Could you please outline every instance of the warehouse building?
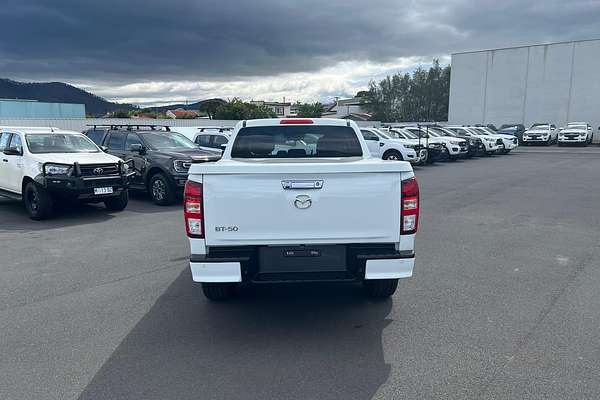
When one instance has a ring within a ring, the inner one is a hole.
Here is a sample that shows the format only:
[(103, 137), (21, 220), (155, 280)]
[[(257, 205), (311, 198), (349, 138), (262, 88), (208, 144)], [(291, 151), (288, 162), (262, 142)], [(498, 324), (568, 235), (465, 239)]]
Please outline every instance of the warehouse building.
[(85, 118), (85, 104), (56, 103), (41, 102), (34, 100), (8, 99), (0, 99), (0, 119), (62, 119)]
[(562, 126), (570, 121), (585, 121), (591, 123), (595, 131), (595, 143), (600, 139), (597, 129), (600, 123), (600, 39), (546, 44), (458, 53), (452, 54), (452, 69), (450, 89), (449, 122), (453, 124), (478, 123), (500, 125), (507, 123), (521, 123), (527, 126), (537, 122), (547, 122)]

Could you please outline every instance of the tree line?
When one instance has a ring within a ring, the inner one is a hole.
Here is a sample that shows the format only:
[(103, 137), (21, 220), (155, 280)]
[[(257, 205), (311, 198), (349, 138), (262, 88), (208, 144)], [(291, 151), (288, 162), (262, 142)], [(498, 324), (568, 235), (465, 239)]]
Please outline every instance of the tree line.
[(364, 107), (371, 115), (372, 120), (387, 122), (412, 122), (435, 121), (447, 121), (448, 115), (449, 91), (451, 66), (440, 67), (439, 60), (435, 59), (428, 70), (421, 67), (417, 68), (412, 74), (406, 73), (399, 73), (389, 76), (378, 82), (371, 81), (368, 90), (356, 94), (363, 99)]
[[(199, 115), (218, 120), (243, 120), (265, 118), (274, 118), (278, 116), (271, 108), (265, 105), (259, 105), (242, 101), (241, 99), (235, 98), (224, 103), (216, 102), (206, 102), (199, 107)], [(129, 118), (133, 117), (156, 118), (168, 118), (164, 112), (157, 112), (150, 109), (136, 109), (134, 110), (115, 110), (110, 116), (114, 118)], [(323, 104), (319, 102), (309, 103), (296, 102), (295, 105), (297, 117), (316, 118), (321, 117), (324, 109)]]

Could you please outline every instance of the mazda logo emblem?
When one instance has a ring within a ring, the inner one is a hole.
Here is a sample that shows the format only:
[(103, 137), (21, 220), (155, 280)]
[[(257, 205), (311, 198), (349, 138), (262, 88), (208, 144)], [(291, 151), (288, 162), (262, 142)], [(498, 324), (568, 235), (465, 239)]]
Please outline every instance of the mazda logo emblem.
[(103, 168), (98, 167), (93, 169), (93, 173), (96, 175), (100, 175), (104, 172)]
[(306, 209), (312, 206), (312, 200), (309, 196), (305, 195), (299, 195), (295, 197), (294, 206), (299, 209)]

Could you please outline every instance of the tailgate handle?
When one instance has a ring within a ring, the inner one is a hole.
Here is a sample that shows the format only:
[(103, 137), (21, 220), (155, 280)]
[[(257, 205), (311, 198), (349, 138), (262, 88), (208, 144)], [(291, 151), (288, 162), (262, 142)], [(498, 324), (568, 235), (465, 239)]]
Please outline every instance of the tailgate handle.
[(323, 186), (323, 180), (283, 180), (281, 182), (283, 189), (321, 189)]

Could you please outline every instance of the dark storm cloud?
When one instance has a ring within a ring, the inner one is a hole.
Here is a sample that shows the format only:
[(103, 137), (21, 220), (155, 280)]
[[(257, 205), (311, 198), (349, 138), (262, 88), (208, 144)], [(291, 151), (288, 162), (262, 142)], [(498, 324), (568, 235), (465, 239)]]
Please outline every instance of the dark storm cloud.
[(0, 10), (0, 22), (5, 36), (0, 43), (0, 76), (36, 79), (55, 79), (104, 82), (121, 82), (151, 80), (220, 79), (258, 75), (271, 76), (286, 72), (312, 71), (346, 60), (366, 60), (384, 62), (404, 56), (433, 57), (461, 50), (547, 41), (600, 36), (598, 21), (600, 6), (599, 1), (436, 1), (360, 0), (297, 1), (273, 0), (236, 1), (202, 0), (89, 1), (73, 0), (5, 0)]

